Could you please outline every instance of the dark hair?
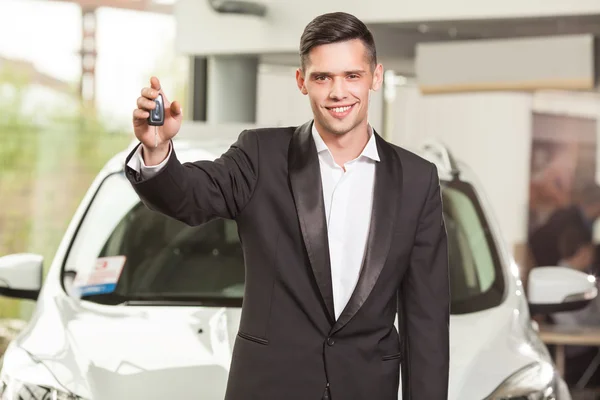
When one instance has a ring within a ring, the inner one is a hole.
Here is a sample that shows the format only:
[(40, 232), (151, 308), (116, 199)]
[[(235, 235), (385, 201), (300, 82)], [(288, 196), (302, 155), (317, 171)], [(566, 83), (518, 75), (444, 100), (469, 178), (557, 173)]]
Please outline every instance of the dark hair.
[(315, 47), (320, 45), (329, 44), (357, 39), (361, 40), (365, 46), (368, 54), (370, 64), (373, 69), (377, 63), (376, 49), (373, 37), (371, 33), (364, 23), (354, 16), (350, 14), (342, 12), (335, 12), (321, 15), (313, 19), (305, 28), (300, 40), (300, 50), (301, 66), (304, 71), (310, 51)]
[(575, 255), (581, 247), (591, 244), (592, 239), (590, 234), (586, 232), (580, 227), (570, 224), (563, 229), (559, 236), (558, 245), (559, 254), (561, 259), (567, 259)]

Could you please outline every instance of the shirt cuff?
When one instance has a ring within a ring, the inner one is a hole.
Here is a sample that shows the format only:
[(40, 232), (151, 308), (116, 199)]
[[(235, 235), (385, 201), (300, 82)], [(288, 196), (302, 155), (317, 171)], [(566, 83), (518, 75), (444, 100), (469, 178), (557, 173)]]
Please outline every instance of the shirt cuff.
[(172, 150), (170, 143), (169, 147), (169, 151), (167, 157), (159, 164), (152, 166), (146, 166), (144, 162), (143, 155), (143, 146), (139, 145), (134, 154), (130, 159), (127, 166), (139, 173), (142, 179), (150, 179), (161, 171), (166, 165), (171, 155)]

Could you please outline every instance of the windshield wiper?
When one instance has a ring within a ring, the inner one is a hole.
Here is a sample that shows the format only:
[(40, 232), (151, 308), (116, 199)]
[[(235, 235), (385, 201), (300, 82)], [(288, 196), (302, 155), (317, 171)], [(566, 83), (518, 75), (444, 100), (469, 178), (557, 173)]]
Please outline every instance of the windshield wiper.
[(81, 299), (101, 304), (116, 306), (191, 306), (214, 307), (241, 307), (243, 300), (239, 297), (227, 297), (216, 294), (212, 296), (208, 295), (195, 295), (191, 294), (185, 295), (183, 294), (145, 293), (126, 295), (114, 293), (96, 294), (85, 296)]
[(214, 307), (241, 307), (242, 303), (242, 298), (234, 298), (206, 296), (199, 297), (185, 296), (164, 296), (156, 295), (140, 296), (136, 295), (124, 299), (117, 305), (128, 306), (191, 306)]
[(204, 302), (197, 300), (194, 301), (190, 300), (159, 299), (139, 299), (131, 298), (115, 305), (122, 306), (205, 306)]

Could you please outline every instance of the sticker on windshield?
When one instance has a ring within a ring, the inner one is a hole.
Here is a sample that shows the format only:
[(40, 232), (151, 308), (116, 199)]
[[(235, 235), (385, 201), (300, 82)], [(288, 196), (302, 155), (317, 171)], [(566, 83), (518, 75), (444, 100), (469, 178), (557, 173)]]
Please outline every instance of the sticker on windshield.
[(81, 296), (109, 293), (114, 291), (124, 265), (126, 260), (126, 256), (113, 256), (111, 257), (104, 257), (98, 258), (95, 265), (91, 270), (78, 272), (73, 285), (79, 290)]

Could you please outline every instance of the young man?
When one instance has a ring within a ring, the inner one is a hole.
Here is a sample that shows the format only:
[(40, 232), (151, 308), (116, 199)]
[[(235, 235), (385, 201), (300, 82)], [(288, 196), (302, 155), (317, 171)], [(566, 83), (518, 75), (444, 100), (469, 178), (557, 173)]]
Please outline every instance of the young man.
[[(180, 164), (171, 141), (180, 129), (182, 115), (179, 103), (165, 101), (166, 118), (155, 144), (154, 128), (145, 123), (155, 99), (162, 92), (158, 79), (151, 78), (151, 87), (144, 88), (133, 113), (135, 134), (141, 143), (127, 158), (127, 176), (145, 204), (152, 209), (194, 226), (218, 217), (236, 219), (245, 257), (246, 281), (240, 328), (234, 347), (226, 395), (227, 400), (390, 400), (398, 398), (399, 373), (402, 366), (403, 400), (442, 400), (447, 398), (449, 367), (449, 289), (447, 246), (438, 174), (433, 164), (383, 140), (368, 124), (369, 93), (382, 85), (382, 66), (378, 64), (372, 35), (362, 22), (345, 12), (321, 15), (307, 25), (300, 42), (301, 66), (295, 75), (300, 91), (309, 98), (315, 119), (299, 127), (247, 130), (241, 133), (237, 142), (217, 160)], [(393, 325), (398, 309), (400, 334)]]

